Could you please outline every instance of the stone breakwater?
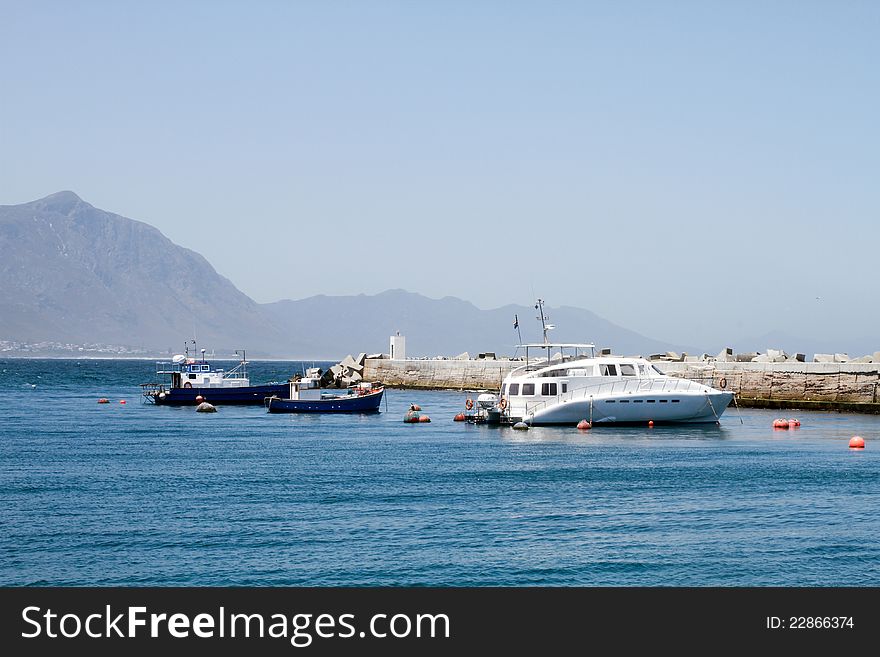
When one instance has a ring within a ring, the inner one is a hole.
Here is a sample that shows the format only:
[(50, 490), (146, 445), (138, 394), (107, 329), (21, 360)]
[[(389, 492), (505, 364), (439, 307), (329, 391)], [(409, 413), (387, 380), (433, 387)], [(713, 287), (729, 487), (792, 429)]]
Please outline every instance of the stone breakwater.
[[(672, 362), (654, 361), (655, 365), (667, 375), (690, 379), (717, 388), (735, 392), (737, 401), (742, 406), (773, 408), (804, 408), (820, 410), (839, 410), (880, 413), (880, 363), (736, 362), (711, 361), (691, 362)], [(398, 360), (369, 358), (364, 361), (363, 379), (383, 381), (387, 386), (423, 389), (474, 389), (499, 390), (504, 376), (516, 367), (523, 365), (523, 361), (482, 359), (474, 360)]]

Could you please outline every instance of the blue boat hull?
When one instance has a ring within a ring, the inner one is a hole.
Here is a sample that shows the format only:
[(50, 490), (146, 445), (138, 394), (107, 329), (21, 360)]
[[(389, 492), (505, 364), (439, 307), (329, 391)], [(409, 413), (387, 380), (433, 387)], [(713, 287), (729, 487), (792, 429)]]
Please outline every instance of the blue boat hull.
[(255, 386), (220, 388), (174, 388), (164, 391), (164, 398), (157, 393), (152, 396), (157, 405), (196, 405), (196, 396), (202, 396), (203, 400), (215, 405), (263, 405), (266, 397), (285, 395), (289, 390), (288, 383)]
[(274, 398), (266, 399), (265, 404), (269, 413), (367, 413), (378, 412), (384, 392), (383, 388), (377, 392), (361, 395), (352, 395), (329, 399), (313, 400), (297, 400)]

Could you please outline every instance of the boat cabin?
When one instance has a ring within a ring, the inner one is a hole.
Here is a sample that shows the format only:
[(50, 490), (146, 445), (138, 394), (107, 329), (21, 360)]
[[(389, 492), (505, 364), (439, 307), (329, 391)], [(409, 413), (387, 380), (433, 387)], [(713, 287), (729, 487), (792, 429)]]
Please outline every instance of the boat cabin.
[(174, 356), (171, 362), (157, 362), (157, 375), (170, 377), (171, 388), (224, 388), (246, 386), (250, 384), (244, 369), (245, 361), (240, 362), (236, 367), (228, 371), (218, 367), (203, 358), (199, 360), (178, 354)]

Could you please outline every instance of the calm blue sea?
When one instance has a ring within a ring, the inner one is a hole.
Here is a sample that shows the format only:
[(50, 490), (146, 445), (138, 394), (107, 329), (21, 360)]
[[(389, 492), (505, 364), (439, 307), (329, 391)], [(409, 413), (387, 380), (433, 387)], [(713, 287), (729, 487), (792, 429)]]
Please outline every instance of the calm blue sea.
[[(771, 585), (880, 586), (880, 417), (790, 411), (804, 422), (798, 431), (774, 432), (769, 426), (777, 411), (727, 412), (721, 426), (598, 428), (586, 434), (565, 428), (542, 428), (524, 432), (452, 422), (467, 393), (390, 390), (385, 413), (368, 417), (269, 415), (261, 408), (222, 407), (216, 415), (141, 404), (139, 383), (153, 380), (153, 361), (0, 360), (0, 585)], [(284, 379), (301, 369), (298, 363), (268, 362), (251, 364), (253, 383)], [(412, 401), (433, 418), (432, 424), (408, 425), (400, 421)], [(848, 439), (857, 433), (867, 440), (867, 450), (848, 450)], [(105, 395), (112, 404), (96, 404)]]

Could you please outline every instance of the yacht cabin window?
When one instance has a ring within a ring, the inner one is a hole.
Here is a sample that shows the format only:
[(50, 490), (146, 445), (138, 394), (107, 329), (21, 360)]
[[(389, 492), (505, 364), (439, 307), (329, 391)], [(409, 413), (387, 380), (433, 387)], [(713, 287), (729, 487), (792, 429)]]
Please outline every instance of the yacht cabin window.
[(602, 376), (617, 376), (617, 372), (616, 365), (612, 364), (601, 364), (600, 367)]
[(621, 363), (620, 365), (621, 375), (626, 376), (636, 376), (636, 373), (634, 365), (626, 363)]
[(210, 371), (210, 366), (208, 365), (202, 365), (201, 367), (201, 371)]
[(568, 384), (566, 382), (562, 382), (564, 383), (561, 383), (561, 391), (562, 393), (566, 393), (568, 388)]
[(535, 383), (526, 383), (522, 385), (522, 396), (530, 396), (535, 394)]
[(553, 396), (557, 395), (557, 383), (542, 383), (541, 394), (544, 396)]
[(520, 384), (518, 383), (514, 383), (510, 384), (510, 396), (515, 396), (519, 394), (519, 390)]

